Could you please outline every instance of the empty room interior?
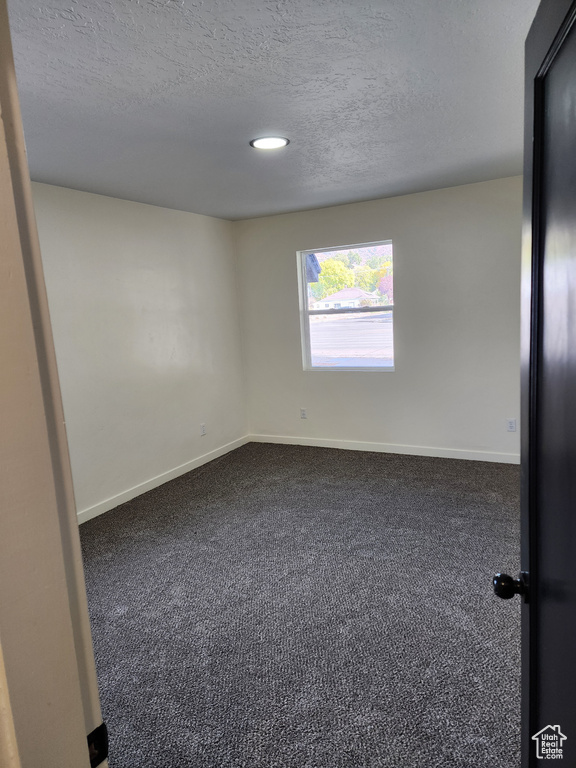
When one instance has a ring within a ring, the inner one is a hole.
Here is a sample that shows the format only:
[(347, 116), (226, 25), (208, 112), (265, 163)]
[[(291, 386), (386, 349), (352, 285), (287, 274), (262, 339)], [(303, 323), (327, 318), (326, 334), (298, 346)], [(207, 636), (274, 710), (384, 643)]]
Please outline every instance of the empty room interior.
[[(493, 573), (519, 570), (520, 340), (524, 41), (537, 9), (537, 0), (426, 1), (196, 0), (10, 2), (8, 6), (23, 126), (67, 432), (102, 713), (109, 732), (111, 768), (362, 768), (435, 766), (517, 768), (520, 762), (520, 608), (492, 595)], [(262, 137), (284, 137), (286, 146), (263, 150), (250, 143)]]

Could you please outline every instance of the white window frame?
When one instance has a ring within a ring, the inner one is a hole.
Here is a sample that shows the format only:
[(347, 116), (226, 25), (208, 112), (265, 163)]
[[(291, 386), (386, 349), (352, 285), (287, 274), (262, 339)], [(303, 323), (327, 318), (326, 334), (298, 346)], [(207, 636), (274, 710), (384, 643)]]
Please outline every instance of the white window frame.
[[(311, 310), (308, 306), (308, 284), (304, 261), (306, 256), (311, 253), (352, 250), (356, 248), (363, 248), (382, 245), (393, 245), (393, 240), (387, 239), (372, 242), (304, 249), (297, 251), (297, 263), (299, 298), (302, 358), (303, 370), (307, 371), (336, 372), (359, 372), (382, 373), (394, 372), (395, 365), (383, 367), (370, 366), (336, 367), (313, 366), (311, 358), (310, 331), (310, 316), (315, 315), (385, 312), (394, 311), (394, 304), (371, 307), (345, 307), (337, 309), (323, 309)], [(391, 331), (394, 335), (394, 321)], [(393, 254), (393, 263), (395, 263), (395, 258)]]

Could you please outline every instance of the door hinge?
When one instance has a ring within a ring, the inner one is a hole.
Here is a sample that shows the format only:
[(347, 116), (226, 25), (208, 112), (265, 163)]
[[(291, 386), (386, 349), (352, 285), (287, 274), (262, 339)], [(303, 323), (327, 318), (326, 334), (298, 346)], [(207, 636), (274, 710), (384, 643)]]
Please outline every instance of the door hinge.
[(108, 756), (108, 733), (106, 724), (104, 722), (87, 736), (90, 762), (91, 768), (95, 768), (103, 762)]

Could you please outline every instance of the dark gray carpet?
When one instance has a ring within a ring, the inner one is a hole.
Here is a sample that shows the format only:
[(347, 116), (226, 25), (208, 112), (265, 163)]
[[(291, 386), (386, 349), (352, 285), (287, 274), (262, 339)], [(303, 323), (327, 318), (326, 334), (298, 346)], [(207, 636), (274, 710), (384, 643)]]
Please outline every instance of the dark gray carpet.
[(87, 586), (103, 709), (110, 733), (111, 768), (417, 768), (517, 768), (519, 761), (519, 601), (501, 602), (491, 592), (491, 576), (497, 570), (519, 571), (518, 466), (301, 447), (250, 444), (81, 526)]

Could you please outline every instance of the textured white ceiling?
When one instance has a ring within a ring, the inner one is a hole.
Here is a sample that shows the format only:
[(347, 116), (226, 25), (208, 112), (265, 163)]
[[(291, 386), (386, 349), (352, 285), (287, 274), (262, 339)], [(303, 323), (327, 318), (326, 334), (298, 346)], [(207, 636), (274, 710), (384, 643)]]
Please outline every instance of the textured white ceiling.
[[(539, 0), (154, 0), (9, 0), (10, 20), (31, 174), (35, 180), (194, 212), (236, 219), (414, 192), (522, 173), (523, 44)], [(264, 153), (250, 148), (249, 139), (270, 133), (289, 137), (292, 143), (283, 151)]]

